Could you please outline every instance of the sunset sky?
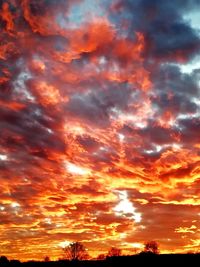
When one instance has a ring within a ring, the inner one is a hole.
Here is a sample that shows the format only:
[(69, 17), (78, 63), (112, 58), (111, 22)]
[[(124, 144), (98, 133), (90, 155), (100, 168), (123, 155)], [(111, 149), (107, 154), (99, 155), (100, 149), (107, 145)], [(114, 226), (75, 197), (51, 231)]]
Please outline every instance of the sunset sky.
[(4, 255), (11, 259), (30, 260), (42, 260), (47, 254), (52, 259), (62, 258), (62, 247), (73, 241), (81, 241), (87, 248), (92, 257), (105, 252), (112, 246), (120, 247), (125, 254), (141, 250), (145, 241), (154, 240), (158, 242), (161, 253), (197, 251), (200, 249), (200, 54), (200, 0), (17, 0), (1, 0), (0, 5), (0, 255)]

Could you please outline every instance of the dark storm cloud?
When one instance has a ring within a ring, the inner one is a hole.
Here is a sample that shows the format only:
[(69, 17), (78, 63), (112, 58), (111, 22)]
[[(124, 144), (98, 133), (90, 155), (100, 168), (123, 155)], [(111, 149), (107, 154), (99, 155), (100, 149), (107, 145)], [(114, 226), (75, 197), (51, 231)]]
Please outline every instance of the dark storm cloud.
[(198, 81), (198, 77), (196, 77), (195, 73), (188, 74), (186, 73), (182, 73), (179, 66), (172, 64), (161, 64), (159, 69), (153, 70), (151, 76), (153, 80), (156, 92), (159, 93), (171, 93), (173, 98), (174, 94), (179, 96), (183, 95), (186, 97), (198, 96), (199, 94)]
[(86, 93), (81, 95), (77, 94), (72, 95), (66, 107), (72, 115), (83, 119), (90, 123), (95, 124), (101, 126), (109, 126), (110, 122), (110, 114), (112, 108), (117, 108), (123, 111), (127, 109), (128, 105), (131, 95), (131, 90), (125, 85), (121, 85), (119, 88), (119, 85), (112, 85), (108, 83), (105, 89), (103, 88), (93, 89)]
[(153, 104), (160, 108), (158, 110), (158, 115), (162, 114), (160, 113), (170, 112), (175, 116), (179, 114), (195, 114), (198, 110), (198, 105), (193, 102), (192, 99), (185, 97), (187, 96), (181, 95), (175, 95), (170, 98), (166, 91), (163, 93), (161, 93), (160, 97), (159, 97), (153, 101)]
[(77, 141), (82, 145), (85, 150), (89, 152), (93, 152), (97, 150), (101, 144), (96, 140), (95, 139), (90, 137), (91, 136), (84, 135), (86, 136), (79, 136), (77, 137)]
[(168, 144), (172, 142), (173, 141), (172, 130), (170, 129), (164, 129), (163, 127), (155, 126), (150, 126), (150, 127), (143, 129), (140, 130), (139, 133), (144, 139), (147, 144), (149, 143), (152, 144), (152, 143), (161, 145), (166, 144)]
[(200, 7), (200, 1), (181, 1), (177, 0), (173, 1), (157, 0), (152, 1), (144, 0), (137, 0), (135, 1), (129, 0), (127, 1), (118, 1), (113, 11), (116, 16), (113, 18), (117, 20), (117, 16), (120, 15), (121, 21), (128, 20), (130, 24), (129, 32), (130, 36), (132, 35), (134, 30), (137, 30), (143, 32), (147, 41), (146, 52), (148, 58), (159, 58), (165, 61), (184, 61), (196, 54), (195, 53), (199, 51), (199, 38), (197, 33), (182, 17), (184, 11), (188, 10), (188, 8), (196, 8)]
[(73, 96), (68, 104), (68, 108), (71, 113), (76, 116), (84, 119), (88, 122), (93, 122), (105, 126), (109, 124), (109, 116), (108, 111), (105, 105), (99, 101), (99, 99), (94, 96), (89, 95), (84, 97), (77, 95), (78, 96)]
[[(55, 132), (49, 132), (45, 126), (40, 123), (40, 115), (38, 116), (34, 113), (34, 109), (33, 105), (32, 108), (27, 108), (21, 111), (13, 112), (13, 110), (7, 109), (1, 109), (0, 115), (1, 121), (1, 134), (5, 136), (5, 132), (9, 133), (10, 137), (6, 135), (6, 138), (14, 138), (15, 135), (20, 137), (18, 141), (29, 147), (34, 150), (41, 149), (54, 149), (60, 151), (65, 151), (65, 144), (61, 141), (59, 137), (55, 138)], [(45, 119), (43, 119), (44, 124), (45, 124)], [(5, 141), (2, 137), (2, 142)], [(9, 141), (7, 145), (9, 146)]]
[(198, 132), (199, 134), (200, 128), (200, 122), (199, 118), (193, 118), (187, 117), (189, 118), (181, 119), (179, 120), (179, 124), (182, 129), (181, 139), (182, 143), (186, 146), (190, 146), (192, 145), (199, 144), (200, 142), (200, 138)]

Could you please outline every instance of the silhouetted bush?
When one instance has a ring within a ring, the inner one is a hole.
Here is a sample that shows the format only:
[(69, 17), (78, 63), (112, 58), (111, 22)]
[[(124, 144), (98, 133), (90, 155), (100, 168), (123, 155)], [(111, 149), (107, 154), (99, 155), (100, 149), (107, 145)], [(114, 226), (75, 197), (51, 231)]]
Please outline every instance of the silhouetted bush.
[(144, 249), (143, 253), (152, 254), (159, 254), (158, 243), (155, 241), (149, 241), (144, 244)]
[(87, 252), (85, 247), (82, 243), (78, 242), (72, 242), (67, 246), (63, 248), (66, 258), (67, 259), (71, 261), (74, 261), (85, 260), (89, 258), (88, 252)]

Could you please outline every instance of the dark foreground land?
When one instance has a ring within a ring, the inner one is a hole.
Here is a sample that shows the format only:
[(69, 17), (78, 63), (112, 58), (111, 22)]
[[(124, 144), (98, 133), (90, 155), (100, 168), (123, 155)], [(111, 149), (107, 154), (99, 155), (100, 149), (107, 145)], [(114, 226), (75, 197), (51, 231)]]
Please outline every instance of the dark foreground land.
[(12, 260), (8, 262), (0, 263), (0, 267), (39, 267), (67, 267), (67, 266), (71, 267), (75, 266), (80, 267), (111, 267), (120, 266), (124, 267), (131, 266), (138, 266), (136, 267), (145, 266), (190, 266), (200, 266), (200, 254), (169, 254), (165, 255), (164, 253), (160, 255), (143, 255), (125, 256), (113, 257), (102, 260), (94, 261), (96, 260), (82, 261), (70, 261), (64, 260), (44, 262), (40, 262), (32, 261), (26, 262), (20, 263), (22, 262)]

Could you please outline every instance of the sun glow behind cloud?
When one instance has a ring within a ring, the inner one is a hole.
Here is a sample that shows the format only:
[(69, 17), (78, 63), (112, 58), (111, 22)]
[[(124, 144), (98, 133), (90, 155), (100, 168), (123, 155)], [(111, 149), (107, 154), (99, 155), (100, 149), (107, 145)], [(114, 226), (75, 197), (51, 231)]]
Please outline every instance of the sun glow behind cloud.
[(59, 243), (58, 246), (62, 248), (64, 248), (68, 246), (71, 242), (67, 241), (63, 241)]
[(72, 163), (66, 162), (68, 163), (65, 163), (67, 171), (72, 174), (82, 175), (86, 175), (90, 174), (90, 171), (89, 170), (78, 166)]
[(116, 192), (118, 195), (119, 199), (119, 203), (115, 206), (113, 210), (115, 211), (116, 215), (123, 216), (130, 216), (130, 218), (134, 220), (137, 223), (141, 222), (141, 214), (137, 212), (136, 211), (132, 203), (129, 201), (127, 192), (125, 191), (118, 191)]
[(0, 160), (4, 161), (7, 160), (8, 156), (7, 158), (7, 155), (0, 154)]

